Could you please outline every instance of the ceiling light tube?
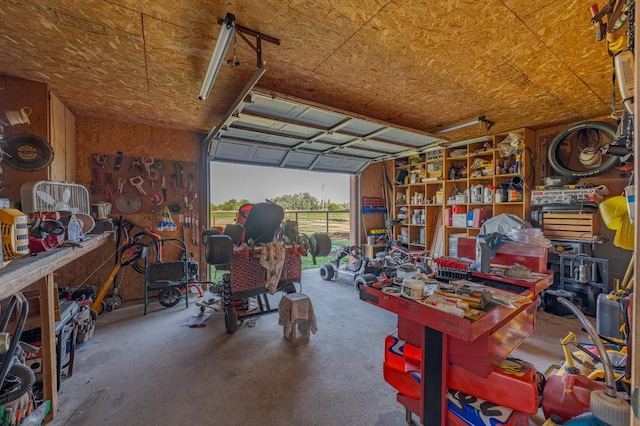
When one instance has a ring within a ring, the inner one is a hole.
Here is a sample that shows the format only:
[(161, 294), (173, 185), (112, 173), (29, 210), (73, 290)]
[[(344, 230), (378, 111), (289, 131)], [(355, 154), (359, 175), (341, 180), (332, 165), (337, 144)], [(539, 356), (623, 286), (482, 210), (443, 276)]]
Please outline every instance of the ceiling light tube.
[(434, 133), (439, 134), (454, 131), (459, 129), (477, 124), (482, 123), (486, 124), (486, 130), (489, 130), (495, 123), (491, 121), (487, 120), (485, 116), (479, 116), (478, 118), (465, 122), (461, 123), (445, 128), (439, 130)]
[(208, 97), (218, 73), (231, 40), (235, 32), (236, 28), (235, 15), (228, 13), (222, 22), (221, 30), (214, 49), (207, 72), (205, 76), (199, 96), (199, 100), (204, 100)]
[(475, 138), (474, 138), (457, 142), (451, 143), (445, 145), (444, 148), (451, 148), (463, 146), (466, 146), (473, 143), (487, 142), (491, 140), (492, 139), (488, 136), (483, 136)]

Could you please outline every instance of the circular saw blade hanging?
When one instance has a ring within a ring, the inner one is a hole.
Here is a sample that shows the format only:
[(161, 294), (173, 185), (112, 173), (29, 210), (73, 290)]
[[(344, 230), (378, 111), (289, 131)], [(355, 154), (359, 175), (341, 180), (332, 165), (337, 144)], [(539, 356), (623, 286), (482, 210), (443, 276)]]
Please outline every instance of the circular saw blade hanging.
[(24, 171), (37, 171), (48, 167), (52, 162), (54, 158), (54, 150), (48, 142), (38, 136), (27, 134), (18, 134), (10, 137), (4, 141), (0, 141), (0, 147), (2, 151), (2, 158), (7, 165), (16, 169)]

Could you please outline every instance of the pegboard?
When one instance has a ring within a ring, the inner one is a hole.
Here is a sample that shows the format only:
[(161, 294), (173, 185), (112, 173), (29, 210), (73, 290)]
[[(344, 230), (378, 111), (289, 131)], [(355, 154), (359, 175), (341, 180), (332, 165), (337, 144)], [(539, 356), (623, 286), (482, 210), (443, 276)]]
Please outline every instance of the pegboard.
[(125, 156), (120, 153), (110, 155), (104, 154), (91, 154), (91, 181), (89, 186), (92, 200), (99, 200), (98, 203), (111, 203), (111, 215), (118, 215), (158, 213), (166, 206), (170, 208), (171, 215), (180, 215), (186, 218), (183, 222), (190, 222), (195, 218), (198, 198), (198, 168), (196, 163), (144, 157)]

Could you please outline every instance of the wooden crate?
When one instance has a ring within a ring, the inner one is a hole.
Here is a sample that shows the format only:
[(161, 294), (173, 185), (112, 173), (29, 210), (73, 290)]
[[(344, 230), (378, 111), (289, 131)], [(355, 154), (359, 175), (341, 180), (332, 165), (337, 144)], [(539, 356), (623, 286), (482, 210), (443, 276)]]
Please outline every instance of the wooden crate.
[(543, 215), (543, 230), (545, 237), (552, 239), (581, 239), (588, 240), (599, 234), (599, 229), (600, 219), (598, 213), (557, 212), (545, 212)]

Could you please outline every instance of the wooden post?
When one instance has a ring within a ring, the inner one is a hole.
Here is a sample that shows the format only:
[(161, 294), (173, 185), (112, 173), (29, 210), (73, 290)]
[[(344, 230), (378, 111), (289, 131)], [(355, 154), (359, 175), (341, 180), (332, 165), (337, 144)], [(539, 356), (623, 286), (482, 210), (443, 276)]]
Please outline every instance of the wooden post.
[(55, 308), (54, 303), (58, 303), (58, 299), (56, 294), (54, 294), (54, 274), (50, 273), (40, 281), (40, 305), (41, 327), (42, 365), (44, 400), (51, 400), (51, 407), (49, 413), (47, 414), (46, 421), (51, 421), (57, 410), (57, 375), (56, 354), (55, 333), (54, 329), (55, 325), (55, 317), (54, 319)]

